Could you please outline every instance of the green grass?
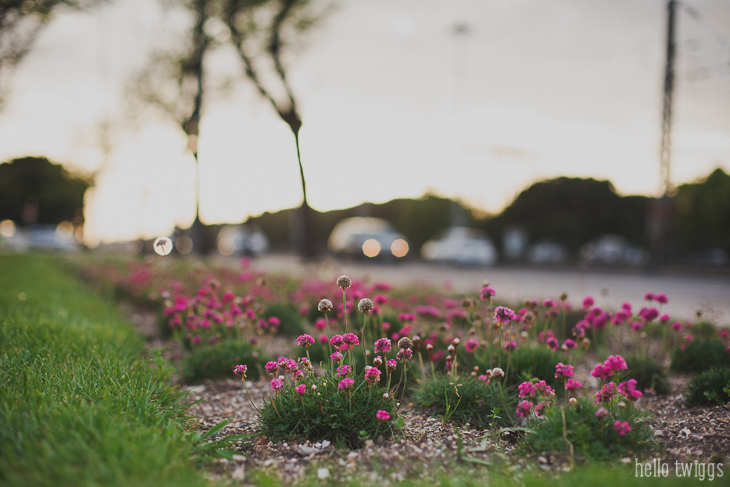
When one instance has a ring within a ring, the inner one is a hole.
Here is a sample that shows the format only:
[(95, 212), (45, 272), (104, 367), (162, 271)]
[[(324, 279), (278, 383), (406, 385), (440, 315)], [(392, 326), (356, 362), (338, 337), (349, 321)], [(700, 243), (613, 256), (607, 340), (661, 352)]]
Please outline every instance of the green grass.
[(58, 261), (51, 257), (27, 256), (0, 256), (0, 423), (0, 484), (10, 486), (92, 486), (97, 485), (174, 486), (178, 487), (205, 485), (205, 481), (189, 462), (195, 448), (194, 437), (186, 432), (186, 407), (181, 393), (163, 383), (165, 373), (150, 367), (148, 360), (143, 360), (144, 348), (130, 326), (118, 317), (115, 306), (100, 299), (60, 269)]

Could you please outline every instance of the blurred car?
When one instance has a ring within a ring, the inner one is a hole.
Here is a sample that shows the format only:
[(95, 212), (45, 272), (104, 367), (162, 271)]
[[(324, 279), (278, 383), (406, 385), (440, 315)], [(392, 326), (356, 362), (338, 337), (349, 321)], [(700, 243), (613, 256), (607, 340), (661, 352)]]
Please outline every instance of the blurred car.
[(391, 223), (381, 218), (365, 217), (350, 217), (342, 220), (336, 224), (328, 240), (328, 248), (334, 253), (359, 257), (378, 258), (385, 259), (394, 257), (399, 259), (405, 257), (409, 251), (409, 244), (406, 238), (394, 229)]
[(64, 231), (61, 226), (53, 225), (39, 224), (28, 227), (27, 238), (29, 248), (37, 250), (68, 251), (78, 250), (79, 246), (73, 238), (73, 234)]
[(485, 233), (478, 229), (466, 227), (451, 227), (444, 230), (428, 241), (421, 247), (421, 255), (426, 261), (453, 263), (459, 265), (492, 265), (496, 262), (498, 255), (495, 246)]
[(623, 237), (610, 234), (606, 234), (594, 241), (582, 246), (579, 251), (582, 260), (591, 263), (597, 263), (613, 265), (620, 265), (639, 266), (645, 264), (648, 260), (649, 255), (646, 251), (638, 247), (630, 245), (627, 239)]
[(217, 246), (220, 253), (227, 256), (234, 255), (259, 256), (268, 250), (269, 244), (269, 240), (257, 224), (249, 224), (239, 225), (227, 225), (222, 227), (217, 236)]
[(529, 262), (536, 264), (556, 264), (565, 262), (568, 254), (565, 246), (557, 242), (549, 240), (542, 240), (530, 246), (527, 257)]

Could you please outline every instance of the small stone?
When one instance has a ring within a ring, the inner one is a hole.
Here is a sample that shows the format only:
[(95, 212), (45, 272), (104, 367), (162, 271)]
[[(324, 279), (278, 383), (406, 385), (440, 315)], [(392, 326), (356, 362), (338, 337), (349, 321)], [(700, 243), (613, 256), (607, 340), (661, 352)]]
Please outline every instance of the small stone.
[(691, 433), (691, 432), (688, 428), (684, 428), (679, 432), (678, 436), (680, 436), (684, 435), (685, 438), (688, 438)]
[(662, 430), (655, 430), (654, 432), (654, 436), (657, 437), (663, 436), (664, 435), (664, 431)]
[(369, 439), (368, 438), (365, 442), (365, 444), (366, 448), (370, 448), (374, 447), (374, 443), (373, 440)]
[(324, 440), (321, 444), (321, 446), (323, 449), (329, 447), (331, 443), (329, 440)]
[(243, 465), (237, 467), (234, 471), (231, 476), (233, 480), (243, 480), (245, 476), (245, 472), (244, 467)]
[(620, 460), (621, 462), (622, 463), (626, 465), (631, 464), (633, 460), (631, 458), (625, 457)]
[(329, 477), (330, 475), (328, 468), (324, 467), (320, 468), (318, 468), (317, 473), (317, 475), (318, 479), (323, 480)]
[(242, 455), (233, 455), (232, 459), (237, 462), (242, 462), (246, 460), (246, 457)]

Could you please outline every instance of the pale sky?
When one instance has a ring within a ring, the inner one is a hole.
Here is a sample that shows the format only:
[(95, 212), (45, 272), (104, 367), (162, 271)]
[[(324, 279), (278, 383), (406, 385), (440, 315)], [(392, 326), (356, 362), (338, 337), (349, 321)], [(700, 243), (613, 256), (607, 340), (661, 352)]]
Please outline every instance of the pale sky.
[[(621, 194), (659, 195), (659, 150), (666, 14), (665, 0), (343, 0), (290, 60), (292, 85), (297, 95), (303, 120), (301, 143), (310, 204), (320, 210), (348, 207), (367, 201), (384, 202), (397, 197), (417, 197), (430, 190), (497, 213), (534, 180), (562, 176), (610, 179)], [(96, 186), (87, 196), (87, 236), (90, 242), (166, 234), (176, 223), (188, 227), (194, 215), (194, 169), (183, 134), (173, 122), (144, 115), (129, 123), (124, 95), (126, 80), (146, 62), (150, 49), (169, 41), (185, 19), (163, 11), (151, 0), (119, 0), (93, 12), (60, 15), (41, 36), (34, 49), (14, 75), (10, 104), (0, 115), (0, 161), (33, 154), (97, 173)], [(239, 222), (249, 216), (299, 205), (301, 198), (295, 148), (288, 128), (246, 81), (235, 53), (224, 49), (211, 60), (211, 71), (221, 85), (227, 76), (241, 81), (232, 91), (214, 94), (205, 107), (200, 136), (201, 216), (206, 223)], [(672, 183), (693, 181), (719, 166), (730, 172), (730, 3), (723, 0), (686, 0), (700, 15), (695, 19), (685, 9), (679, 12)], [(105, 157), (98, 127), (106, 119), (113, 128)], [(455, 36), (452, 28), (461, 22), (470, 26), (468, 35)]]

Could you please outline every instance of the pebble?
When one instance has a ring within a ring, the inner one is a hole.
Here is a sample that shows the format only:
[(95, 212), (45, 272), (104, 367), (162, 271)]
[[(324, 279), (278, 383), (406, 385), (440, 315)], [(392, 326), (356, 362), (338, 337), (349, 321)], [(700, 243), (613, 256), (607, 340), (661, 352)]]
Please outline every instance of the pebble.
[(319, 468), (318, 467), (317, 474), (318, 479), (323, 480), (329, 477), (330, 475), (328, 468)]

